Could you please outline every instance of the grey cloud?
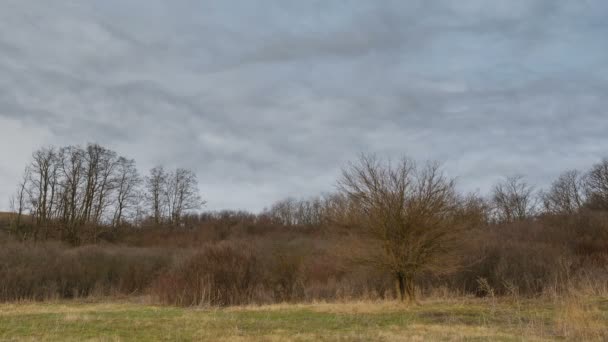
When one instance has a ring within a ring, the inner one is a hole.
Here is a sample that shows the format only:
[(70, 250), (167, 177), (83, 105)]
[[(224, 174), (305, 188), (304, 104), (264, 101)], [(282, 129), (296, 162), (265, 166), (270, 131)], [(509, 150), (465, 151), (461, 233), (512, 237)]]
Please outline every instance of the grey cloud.
[[(138, 160), (141, 170), (159, 163), (196, 169), (211, 209), (230, 207), (257, 210), (282, 197), (331, 191), (340, 166), (359, 152), (377, 152), (391, 157), (408, 154), (417, 159), (439, 159), (452, 175), (459, 175), (462, 188), (485, 191), (501, 176), (526, 172), (532, 181), (543, 185), (564, 168), (585, 168), (606, 153), (606, 115), (608, 84), (607, 4), (600, 0), (575, 1), (517, 0), (488, 2), (481, 0), (448, 1), (231, 1), (91, 0), (79, 2), (2, 0), (0, 15), (0, 127), (2, 153), (22, 163), (37, 144), (81, 144), (95, 140)], [(0, 210), (16, 182), (23, 165), (3, 162), (0, 171)], [(7, 131), (22, 128), (22, 135)], [(23, 146), (14, 150), (6, 146), (14, 144)]]

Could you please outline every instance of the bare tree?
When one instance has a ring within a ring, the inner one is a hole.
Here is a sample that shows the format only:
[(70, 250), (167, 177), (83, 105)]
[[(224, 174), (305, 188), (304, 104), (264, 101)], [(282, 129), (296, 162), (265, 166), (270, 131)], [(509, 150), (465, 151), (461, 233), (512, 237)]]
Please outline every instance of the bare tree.
[(360, 221), (358, 218), (360, 211), (356, 203), (349, 198), (350, 197), (343, 192), (338, 192), (324, 197), (322, 205), (322, 222), (335, 227), (348, 228), (355, 225)]
[(195, 173), (189, 170), (179, 168), (168, 175), (166, 188), (166, 202), (168, 206), (170, 224), (176, 225), (180, 225), (183, 214), (191, 210), (199, 209), (204, 204), (199, 193), (197, 177), (196, 177)]
[(287, 226), (294, 225), (304, 225), (309, 226), (320, 225), (326, 218), (326, 210), (327, 198), (319, 197), (313, 197), (313, 198), (297, 200), (293, 198), (288, 198), (275, 202), (270, 208), (265, 210), (264, 215), (268, 215), (273, 221)]
[(89, 144), (83, 152), (86, 177), (84, 188), (84, 196), (79, 213), (82, 224), (89, 223), (95, 226), (99, 225), (103, 216), (104, 211), (107, 207), (109, 194), (113, 189), (111, 180), (115, 169), (117, 165), (117, 156), (115, 152), (107, 149), (97, 144)]
[(573, 214), (583, 207), (585, 200), (584, 185), (584, 180), (580, 173), (576, 170), (571, 170), (563, 173), (552, 183), (550, 188), (547, 192), (543, 192), (541, 196), (544, 208), (546, 212), (556, 214)]
[(32, 236), (35, 240), (41, 227), (45, 229), (44, 237), (48, 238), (50, 226), (60, 227), (63, 238), (73, 243), (78, 243), (82, 237), (83, 227), (92, 228), (86, 231), (96, 240), (98, 230), (107, 225), (121, 224), (124, 220), (124, 213), (136, 206), (135, 199), (140, 193), (138, 187), (141, 181), (137, 173), (134, 161), (118, 156), (117, 153), (97, 144), (88, 144), (85, 149), (79, 146), (68, 146), (58, 149), (51, 147), (42, 148), (34, 152), (20, 187), (23, 191), (13, 197), (12, 202), (15, 206), (15, 210), (26, 207), (30, 210), (33, 224)]
[(523, 176), (515, 176), (507, 177), (504, 182), (497, 184), (493, 190), (492, 202), (493, 206), (495, 219), (501, 223), (506, 223), (524, 220), (533, 215), (536, 207), (536, 201), (534, 197), (534, 188), (525, 182)]
[(587, 174), (585, 178), (585, 189), (587, 196), (587, 206), (592, 209), (599, 210), (608, 210), (608, 159), (604, 159), (599, 163), (595, 164)]
[[(19, 184), (16, 191), (15, 195), (11, 197), (10, 202), (11, 211), (15, 213), (13, 222), (11, 224), (13, 229), (11, 230), (18, 236), (22, 227), (23, 217), (24, 213), (27, 209), (29, 195), (27, 187), (31, 172), (28, 166), (26, 168), (23, 175), (22, 181)], [(21, 236), (22, 239), (26, 237)]]
[(168, 176), (163, 166), (157, 166), (150, 170), (149, 174), (145, 180), (145, 184), (147, 192), (146, 195), (147, 202), (149, 203), (154, 222), (157, 225), (161, 225), (166, 205), (166, 195), (167, 191), (166, 186)]
[(123, 224), (124, 216), (127, 211), (132, 209), (136, 209), (139, 201), (139, 187), (141, 183), (141, 179), (137, 170), (134, 160), (120, 157), (117, 162), (117, 175), (115, 180), (116, 194), (116, 199), (115, 212), (113, 218), (113, 226), (118, 227)]
[(52, 147), (40, 149), (34, 152), (30, 170), (31, 170), (29, 180), (31, 186), (30, 195), (30, 201), (33, 207), (33, 214), (38, 228), (42, 227), (45, 231), (45, 237), (48, 237), (49, 221), (51, 219), (55, 198), (55, 194), (57, 182), (57, 171), (58, 167), (56, 150)]
[(86, 192), (82, 188), (83, 180), (85, 177), (85, 162), (83, 150), (75, 146), (68, 146), (61, 149), (59, 153), (60, 168), (62, 178), (61, 187), (61, 206), (62, 212), (61, 217), (63, 229), (63, 235), (65, 239), (75, 244), (78, 240), (77, 231), (81, 221), (81, 215), (79, 208), (84, 207), (81, 203), (85, 202)]
[(268, 211), (269, 216), (273, 219), (273, 221), (280, 224), (289, 226), (295, 224), (295, 212), (294, 214), (296, 203), (295, 199), (291, 198), (286, 198), (276, 202), (272, 205)]
[(418, 168), (411, 160), (404, 158), (396, 163), (382, 162), (374, 156), (362, 155), (358, 163), (350, 164), (343, 169), (342, 176), (338, 183), (339, 188), (351, 201), (355, 202), (359, 212), (360, 226), (379, 246), (377, 253), (367, 256), (367, 261), (392, 273), (397, 281), (399, 294), (402, 300), (415, 301), (415, 282), (417, 277), (424, 272), (446, 272), (457, 258), (454, 253), (456, 244), (462, 236), (461, 232), (465, 225), (458, 221), (461, 219), (459, 200), (454, 187), (454, 181), (445, 177), (436, 163), (428, 163), (424, 168)]
[(88, 145), (86, 150), (82, 151), (84, 172), (86, 173), (86, 179), (84, 187), (83, 201), (80, 205), (79, 213), (81, 224), (88, 223), (90, 219), (96, 190), (99, 179), (99, 167), (102, 151), (102, 147), (97, 145)]
[(460, 199), (460, 206), (459, 215), (461, 215), (461, 222), (465, 222), (470, 227), (479, 227), (490, 223), (491, 211), (491, 206), (485, 198), (476, 193), (470, 193)]
[(295, 209), (295, 217), (298, 224), (303, 225), (312, 226), (321, 224), (323, 219), (323, 207), (321, 198), (309, 198), (311, 199), (299, 200)]
[(102, 147), (98, 147), (100, 150), (100, 155), (97, 174), (97, 186), (94, 191), (93, 217), (88, 220), (95, 226), (98, 226), (104, 218), (107, 209), (111, 204), (110, 199), (111, 195), (116, 189), (116, 173), (119, 163), (119, 158), (115, 152)]
[(145, 180), (146, 196), (146, 200), (151, 210), (152, 216), (156, 225), (166, 222), (173, 225), (179, 225), (184, 214), (192, 210), (199, 209), (204, 204), (199, 193), (197, 177), (194, 172), (185, 169), (179, 168), (172, 172), (167, 173), (162, 165), (151, 169)]

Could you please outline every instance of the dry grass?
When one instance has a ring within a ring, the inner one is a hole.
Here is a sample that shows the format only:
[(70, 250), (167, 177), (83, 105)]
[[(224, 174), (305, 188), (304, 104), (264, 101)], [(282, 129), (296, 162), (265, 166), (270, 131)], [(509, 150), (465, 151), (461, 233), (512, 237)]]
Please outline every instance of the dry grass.
[(18, 303), (0, 305), (0, 340), (47, 340), (56, 341), (101, 340), (119, 341), (132, 340), (212, 340), (241, 341), (307, 341), (330, 340), (366, 341), (487, 340), (549, 340), (558, 339), (586, 341), (600, 341), (608, 338), (608, 299), (588, 297), (572, 297), (564, 299), (538, 299), (534, 300), (454, 298), (450, 300), (427, 300), (420, 305), (410, 306), (391, 301), (365, 301), (334, 303), (284, 304), (224, 308), (184, 308), (153, 306), (130, 301), (107, 303), (86, 302)]
[[(575, 300), (571, 299), (565, 301), (560, 305), (556, 319), (556, 327), (558, 332), (564, 337), (568, 339), (585, 341), (596, 340), (608, 340), (608, 318), (606, 311), (602, 311), (601, 304), (608, 305), (606, 300), (602, 303), (598, 304), (581, 300)], [(603, 309), (606, 310), (605, 306)]]

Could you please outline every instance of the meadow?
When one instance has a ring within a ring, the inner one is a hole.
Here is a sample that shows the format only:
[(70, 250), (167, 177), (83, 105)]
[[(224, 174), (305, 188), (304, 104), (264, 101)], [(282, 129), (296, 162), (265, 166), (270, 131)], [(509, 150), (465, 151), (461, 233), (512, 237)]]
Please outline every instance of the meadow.
[(236, 341), (317, 341), (332, 340), (355, 341), (476, 340), (506, 341), (525, 340), (536, 341), (557, 339), (561, 340), (598, 341), (608, 339), (608, 299), (596, 297), (572, 297), (567, 299), (461, 298), (428, 299), (416, 305), (407, 305), (394, 301), (357, 301), (333, 303), (281, 304), (219, 308), (183, 308), (151, 305), (131, 299), (107, 301), (91, 300), (0, 304), (0, 340), (91, 341), (211, 340)]
[[(126, 193), (129, 184), (117, 185), (131, 176), (135, 188), (142, 185), (133, 163), (96, 144), (85, 149), (72, 146), (60, 150), (46, 149), (37, 152), (31, 168), (40, 174), (26, 177), (17, 196), (15, 214), (0, 216), (0, 340), (114, 340), (118, 341), (181, 340), (493, 340), (608, 340), (608, 181), (608, 158), (585, 173), (567, 172), (539, 194), (520, 177), (511, 177), (496, 185), (490, 198), (457, 192), (454, 181), (445, 177), (436, 163), (418, 168), (406, 158), (397, 165), (368, 156), (344, 169), (338, 192), (309, 199), (285, 199), (258, 213), (235, 211), (186, 213), (191, 203), (174, 202), (180, 197), (199, 202), (195, 174), (182, 168), (167, 172), (162, 167), (152, 169), (144, 184), (145, 196)], [(100, 191), (96, 179), (117, 169), (99, 169), (92, 156), (122, 164), (113, 187)], [(40, 165), (65, 167), (68, 161), (82, 162), (87, 172), (85, 178), (81, 168), (63, 171), (55, 180)], [(136, 207), (149, 209), (128, 219), (128, 197)], [(59, 183), (59, 197), (47, 193), (44, 182), (51, 194)]]

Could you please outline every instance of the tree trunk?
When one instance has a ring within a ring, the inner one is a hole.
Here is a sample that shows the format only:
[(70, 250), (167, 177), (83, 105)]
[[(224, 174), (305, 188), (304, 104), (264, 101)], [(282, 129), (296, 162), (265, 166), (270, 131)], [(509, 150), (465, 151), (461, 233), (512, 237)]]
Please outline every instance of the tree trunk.
[(396, 274), (398, 289), (399, 297), (402, 302), (416, 303), (415, 283), (412, 277), (408, 277), (404, 274), (400, 272)]
[(406, 283), (405, 276), (401, 273), (397, 273), (396, 275), (397, 279), (398, 291), (399, 297), (402, 302), (405, 301), (406, 291)]
[(415, 285), (414, 281), (412, 277), (406, 279), (406, 290), (409, 302), (412, 303), (416, 303), (416, 298)]

